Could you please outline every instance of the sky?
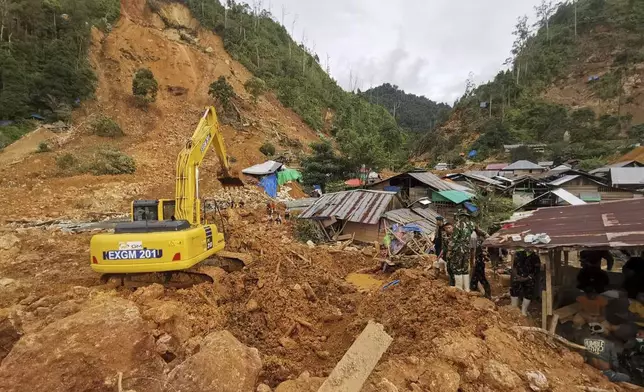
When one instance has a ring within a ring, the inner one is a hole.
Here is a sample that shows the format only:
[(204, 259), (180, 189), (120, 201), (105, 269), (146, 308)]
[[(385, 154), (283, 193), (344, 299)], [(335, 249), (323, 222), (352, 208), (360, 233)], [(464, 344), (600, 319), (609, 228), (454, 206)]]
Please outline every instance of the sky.
[(488, 81), (501, 69), (510, 52), (514, 40), (511, 34), (518, 17), (526, 14), (532, 18), (534, 14), (533, 7), (541, 0), (400, 0), (396, 1), (374, 0), (263, 0), (263, 8), (269, 8), (277, 21), (282, 22), (282, 11), (285, 10), (284, 24), (290, 32), (295, 19), (294, 36), (298, 42), (304, 42), (319, 55), (322, 66), (326, 66), (328, 54), (331, 74), (344, 88), (349, 89), (354, 85), (363, 90), (388, 82), (396, 85), (408, 92), (451, 104), (463, 94), (469, 73), (473, 73), (477, 84)]

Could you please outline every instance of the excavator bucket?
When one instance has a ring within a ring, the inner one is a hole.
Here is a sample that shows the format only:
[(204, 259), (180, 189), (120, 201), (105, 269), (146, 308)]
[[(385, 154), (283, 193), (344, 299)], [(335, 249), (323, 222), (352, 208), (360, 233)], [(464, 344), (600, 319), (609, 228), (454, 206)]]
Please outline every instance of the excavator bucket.
[(222, 185), (222, 186), (227, 187), (242, 187), (245, 185), (244, 184), (240, 178), (236, 177), (224, 176), (219, 176), (218, 179)]

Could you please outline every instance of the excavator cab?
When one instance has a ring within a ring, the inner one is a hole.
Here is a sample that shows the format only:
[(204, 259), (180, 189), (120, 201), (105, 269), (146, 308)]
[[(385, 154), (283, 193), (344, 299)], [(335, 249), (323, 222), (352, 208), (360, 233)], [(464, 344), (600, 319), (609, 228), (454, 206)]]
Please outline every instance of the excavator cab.
[(175, 220), (175, 213), (176, 201), (173, 199), (160, 199), (158, 200), (137, 200), (132, 202), (131, 217), (133, 222), (142, 221), (154, 221)]

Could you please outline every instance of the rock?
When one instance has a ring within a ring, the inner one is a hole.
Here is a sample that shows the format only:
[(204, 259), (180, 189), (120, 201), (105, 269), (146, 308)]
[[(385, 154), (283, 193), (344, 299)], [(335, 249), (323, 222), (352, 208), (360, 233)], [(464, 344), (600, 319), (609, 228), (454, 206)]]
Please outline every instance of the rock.
[(420, 376), (418, 380), (420, 384), (428, 387), (428, 390), (439, 392), (455, 392), (459, 390), (461, 380), (458, 371), (456, 370), (450, 365), (442, 361), (436, 361), (424, 367), (424, 371)]
[(11, 350), (13, 346), (19, 339), (21, 334), (15, 322), (11, 318), (9, 309), (0, 309), (0, 361), (8, 355)]
[(369, 257), (372, 257), (374, 253), (374, 249), (370, 247), (366, 247), (362, 249), (362, 254)]
[(247, 302), (246, 307), (246, 311), (248, 312), (252, 312), (256, 311), (260, 309), (260, 307), (258, 303), (255, 299), (251, 299)]
[(310, 283), (305, 282), (302, 286), (303, 289), (307, 299), (313, 302), (316, 302), (318, 298), (317, 297), (314, 291), (310, 285), (308, 284)]
[(213, 53), (214, 51), (215, 50), (211, 47), (207, 47), (204, 51), (207, 53)]
[(43, 317), (51, 313), (51, 309), (47, 307), (39, 307), (33, 311), (34, 315), (38, 317)]
[(316, 351), (315, 352), (316, 356), (321, 359), (328, 359), (330, 356), (330, 352), (326, 351), (322, 351), (318, 350)]
[(542, 372), (538, 371), (526, 371), (526, 377), (529, 383), (531, 389), (536, 392), (547, 391), (549, 388), (549, 383), (546, 377)]
[(151, 308), (145, 311), (144, 316), (152, 320), (158, 324), (164, 324), (169, 322), (173, 320), (179, 316), (183, 313), (181, 309), (179, 304), (174, 302), (163, 302), (160, 306)]
[(438, 343), (439, 351), (439, 355), (443, 358), (461, 365), (466, 366), (475, 360), (482, 357), (487, 352), (487, 348), (481, 339), (474, 337), (470, 337), (454, 342), (455, 343), (445, 345)]
[(76, 296), (81, 297), (85, 297), (89, 295), (90, 291), (90, 289), (86, 287), (82, 286), (74, 286), (72, 289), (72, 293)]
[(281, 345), (287, 349), (294, 349), (298, 347), (299, 346), (297, 342), (294, 340), (288, 337), (283, 337), (279, 339), (280, 346)]
[(488, 311), (493, 311), (495, 308), (495, 304), (487, 298), (479, 297), (480, 298), (476, 298), (472, 301), (473, 305), (476, 309)]
[(316, 392), (321, 386), (325, 380), (324, 378), (312, 377), (307, 372), (303, 372), (296, 380), (291, 380), (281, 383), (275, 390), (275, 392)]
[(148, 303), (153, 300), (156, 300), (164, 296), (165, 289), (161, 284), (156, 283), (149, 286), (139, 288), (132, 294), (131, 299), (136, 302), (142, 304)]
[(378, 390), (384, 392), (397, 392), (399, 391), (397, 387), (395, 385), (385, 378), (384, 377), (378, 385)]
[(522, 382), (519, 376), (507, 365), (494, 360), (489, 360), (483, 367), (483, 377), (489, 386), (502, 390), (512, 391), (517, 389)]
[(474, 365), (467, 368), (464, 374), (464, 378), (469, 382), (473, 382), (477, 380), (480, 377), (481, 373), (479, 369)]
[(262, 363), (257, 349), (248, 347), (239, 342), (230, 332), (224, 330), (211, 333), (203, 339), (200, 351), (187, 359), (171, 371), (168, 376), (169, 390), (197, 392), (243, 392), (252, 391), (255, 387), (259, 373), (262, 367)]
[(411, 383), (410, 386), (411, 391), (414, 392), (423, 392), (422, 388), (417, 384), (415, 383)]
[(1, 278), (0, 281), (0, 287), (6, 287), (16, 285), (16, 281), (15, 279), (7, 278)]
[(18, 246), (21, 242), (19, 238), (13, 234), (5, 234), (7, 235), (0, 236), (0, 250), (10, 250)]
[(38, 332), (27, 334), (15, 344), (0, 366), (0, 375), (3, 391), (25, 391), (25, 385), (29, 385), (29, 389), (55, 392), (75, 390), (80, 391), (112, 391), (116, 389), (105, 385), (105, 380), (113, 377), (121, 371), (125, 379), (129, 379), (128, 388), (142, 391), (157, 388), (149, 378), (162, 378), (164, 363), (155, 353), (153, 338), (146, 330), (144, 321), (134, 303), (123, 299), (104, 296), (98, 296), (80, 312), (50, 324)]
[(316, 245), (310, 240), (309, 239), (306, 243), (309, 248), (315, 248)]
[(259, 384), (257, 387), (256, 392), (272, 392), (272, 390), (269, 385), (263, 384)]

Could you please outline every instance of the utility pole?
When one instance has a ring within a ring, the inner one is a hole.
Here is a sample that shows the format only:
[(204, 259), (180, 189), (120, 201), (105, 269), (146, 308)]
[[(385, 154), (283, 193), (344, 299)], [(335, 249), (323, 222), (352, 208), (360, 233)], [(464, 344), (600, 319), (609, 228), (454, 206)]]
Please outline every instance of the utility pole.
[(578, 35), (577, 30), (577, 0), (573, 0), (574, 2), (574, 29), (575, 37), (576, 39)]
[(493, 99), (492, 95), (490, 95), (489, 112), (489, 116), (491, 119), (492, 115), (492, 103)]
[(282, 5), (281, 22), (282, 26), (285, 27), (285, 16), (289, 15), (288, 14), (285, 5)]

